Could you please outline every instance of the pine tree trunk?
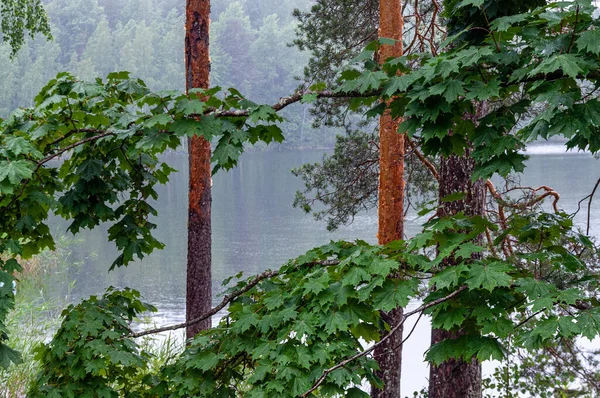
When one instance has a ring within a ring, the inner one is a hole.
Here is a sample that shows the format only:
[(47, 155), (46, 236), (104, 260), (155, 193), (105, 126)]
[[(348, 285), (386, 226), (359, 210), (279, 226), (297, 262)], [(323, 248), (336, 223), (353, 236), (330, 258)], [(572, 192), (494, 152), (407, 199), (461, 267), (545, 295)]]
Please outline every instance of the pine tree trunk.
[[(468, 151), (462, 156), (452, 156), (441, 159), (439, 185), (439, 200), (454, 193), (461, 192), (466, 194), (466, 199), (447, 203), (440, 202), (438, 212), (439, 217), (454, 215), (461, 211), (468, 215), (483, 215), (485, 203), (485, 183), (480, 180), (472, 183), (472, 177), (474, 166), (474, 162)], [(482, 384), (481, 364), (474, 358), (472, 361), (452, 360), (445, 362), (438, 366), (431, 365), (429, 383), (429, 398), (482, 398)], [(431, 339), (432, 345), (447, 339), (457, 338), (463, 331), (454, 331), (450, 332), (445, 330), (433, 329)], [(446, 266), (454, 265), (447, 262)]]
[[(193, 137), (188, 140), (189, 166), (188, 244), (187, 273), (186, 300), (186, 320), (191, 320), (210, 310), (212, 305), (211, 244), (211, 150), (210, 143), (202, 137)], [(210, 0), (187, 0), (186, 7), (186, 35), (185, 39), (186, 79), (186, 91), (195, 88), (208, 88), (210, 71), (209, 42)], [(186, 328), (186, 334), (189, 339), (199, 331), (211, 328), (211, 318)]]
[[(380, 244), (386, 244), (395, 240), (403, 239), (404, 229), (404, 209), (403, 205), (404, 193), (404, 136), (398, 132), (398, 127), (401, 120), (392, 118), (388, 110), (380, 119), (380, 152), (379, 199), (378, 208), (379, 224), (378, 239)], [(382, 390), (372, 388), (371, 396), (379, 398), (395, 398), (400, 397), (402, 338), (402, 329), (399, 329), (386, 343), (376, 348), (374, 354), (380, 368), (377, 374), (385, 384)], [(380, 0), (380, 20), (379, 37), (392, 38), (398, 40), (394, 46), (383, 45), (379, 54), (379, 58), (382, 63), (389, 57), (399, 57), (403, 54), (402, 39), (403, 22), (401, 0)], [(389, 325), (395, 325), (401, 321), (403, 314), (402, 308), (398, 308), (382, 316)]]

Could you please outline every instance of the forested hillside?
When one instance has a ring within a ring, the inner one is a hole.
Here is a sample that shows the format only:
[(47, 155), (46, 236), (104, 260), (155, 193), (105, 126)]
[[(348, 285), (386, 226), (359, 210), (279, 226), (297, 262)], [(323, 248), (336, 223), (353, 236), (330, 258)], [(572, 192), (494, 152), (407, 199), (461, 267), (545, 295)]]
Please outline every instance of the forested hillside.
[[(105, 78), (109, 72), (125, 70), (142, 79), (154, 90), (184, 89), (184, 0), (51, 0), (45, 2), (54, 40), (48, 43), (42, 36), (27, 43), (10, 63), (11, 48), (7, 45), (0, 46), (0, 63), (4, 66), (0, 72), (0, 116), (4, 117), (13, 109), (30, 105), (42, 86), (59, 72), (67, 70), (83, 79)], [(311, 0), (282, 0), (275, 3), (263, 0), (217, 0), (212, 3), (211, 50), (212, 65), (211, 84), (226, 87), (235, 87), (252, 100), (263, 103), (273, 102), (279, 96), (291, 93), (301, 83), (295, 78), (301, 75), (309, 55), (287, 45), (294, 40), (296, 22), (292, 14), (294, 8), (307, 9)], [(297, 147), (302, 146), (318, 147), (332, 145), (334, 133), (310, 130), (310, 115), (305, 106), (298, 105), (284, 114), (288, 121), (285, 128), (287, 146)]]

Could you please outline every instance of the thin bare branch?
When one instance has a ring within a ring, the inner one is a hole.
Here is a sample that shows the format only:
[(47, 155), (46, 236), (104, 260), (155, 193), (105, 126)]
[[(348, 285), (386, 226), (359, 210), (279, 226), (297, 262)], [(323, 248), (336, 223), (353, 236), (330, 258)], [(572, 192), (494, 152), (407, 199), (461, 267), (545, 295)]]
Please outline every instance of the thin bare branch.
[[(235, 291), (230, 294), (225, 295), (221, 303), (214, 307), (209, 311), (194, 319), (181, 323), (162, 327), (143, 331), (137, 333), (133, 333), (125, 337), (131, 337), (136, 338), (168, 331), (172, 331), (188, 327), (198, 323), (216, 314), (223, 309), (235, 299), (249, 291), (265, 279), (276, 277), (281, 274), (279, 270), (274, 271), (268, 270), (256, 276), (242, 288)], [(331, 266), (339, 264), (339, 260), (325, 260), (306, 264), (302, 264), (302, 266), (313, 266), (317, 265), (326, 266)]]

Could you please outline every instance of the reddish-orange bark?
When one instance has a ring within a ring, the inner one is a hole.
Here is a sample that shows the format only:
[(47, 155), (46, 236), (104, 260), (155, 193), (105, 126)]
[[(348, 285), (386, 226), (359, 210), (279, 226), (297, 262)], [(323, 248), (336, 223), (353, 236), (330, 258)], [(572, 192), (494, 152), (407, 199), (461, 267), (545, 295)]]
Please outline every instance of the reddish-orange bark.
[[(378, 238), (379, 244), (386, 244), (392, 241), (402, 239), (404, 231), (404, 209), (403, 205), (404, 193), (404, 157), (405, 151), (404, 136), (398, 132), (398, 127), (401, 120), (392, 118), (388, 110), (380, 119), (380, 161), (378, 214), (379, 218)], [(372, 390), (372, 396), (382, 398), (400, 397), (401, 353), (402, 329), (399, 329), (385, 344), (378, 347), (374, 354), (379, 364), (378, 376), (382, 379), (385, 387), (381, 390)], [(402, 38), (403, 30), (402, 5), (401, 0), (380, 0), (380, 18), (379, 37), (395, 39), (395, 45), (383, 45), (379, 54), (379, 59), (382, 63), (388, 58), (401, 56), (403, 52)], [(403, 312), (401, 307), (384, 315), (388, 323), (395, 324), (401, 321)]]
[[(189, 139), (189, 198), (188, 221), (188, 242), (186, 308), (186, 320), (191, 320), (209, 311), (212, 304), (211, 245), (211, 150), (210, 143), (202, 137), (194, 137)], [(208, 88), (210, 71), (209, 42), (210, 0), (187, 0), (186, 7), (185, 68), (186, 78), (186, 89), (199, 88)], [(187, 328), (186, 333), (188, 338), (193, 337), (197, 332), (211, 327), (211, 319), (202, 322)]]

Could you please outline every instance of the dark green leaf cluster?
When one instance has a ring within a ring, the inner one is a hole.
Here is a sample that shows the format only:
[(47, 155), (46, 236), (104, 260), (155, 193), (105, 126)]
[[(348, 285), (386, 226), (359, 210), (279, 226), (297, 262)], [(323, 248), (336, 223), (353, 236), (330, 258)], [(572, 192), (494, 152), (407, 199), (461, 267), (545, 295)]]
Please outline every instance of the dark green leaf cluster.
[[(166, 370), (165, 390), (160, 395), (176, 397), (199, 396), (236, 396), (240, 391), (245, 391), (244, 396), (298, 396), (308, 391), (326, 369), (359, 352), (380, 339), (380, 331), (390, 327), (382, 318), (381, 312), (408, 303), (409, 298), (418, 294), (419, 281), (387, 277), (399, 269), (399, 263), (382, 254), (382, 248), (370, 246), (363, 242), (354, 243), (334, 242), (328, 245), (318, 248), (283, 266), (276, 277), (265, 280), (230, 305), (227, 314), (217, 327), (199, 335), (178, 361)], [(372, 358), (362, 357), (345, 367), (332, 372), (318, 392), (318, 396), (363, 396), (352, 385), (358, 385), (365, 378), (378, 384), (374, 371), (378, 365)], [(243, 281), (232, 289), (243, 288), (247, 282)]]
[(140, 314), (147, 311), (157, 311), (154, 307), (140, 301), (138, 292), (128, 289), (120, 291), (110, 288), (100, 299), (94, 296), (78, 305), (69, 307), (62, 312), (65, 319), (49, 344), (41, 346), (38, 350), (37, 358), (41, 362), (42, 370), (29, 391), (29, 396), (42, 397), (133, 397), (140, 396), (135, 392), (139, 387), (133, 380), (147, 368), (148, 354), (141, 351), (135, 342), (125, 337), (131, 333), (130, 323)]
[[(38, 96), (34, 107), (15, 111), (0, 126), (0, 253), (27, 258), (46, 248), (54, 249), (54, 241), (47, 223), (49, 215), (53, 213), (70, 221), (69, 231), (73, 233), (108, 223), (108, 238), (115, 243), (120, 253), (110, 268), (126, 265), (136, 258), (140, 259), (164, 245), (151, 234), (156, 227), (151, 218), (157, 214), (150, 202), (158, 197), (154, 185), (166, 183), (173, 169), (159, 159), (158, 155), (168, 150), (178, 148), (187, 137), (200, 136), (215, 143), (213, 154), (214, 171), (231, 168), (235, 165), (246, 143), (282, 141), (282, 131), (274, 123), (281, 120), (272, 108), (245, 100), (234, 88), (225, 94), (218, 87), (206, 91), (194, 90), (189, 96), (178, 92), (151, 92), (141, 80), (129, 78), (126, 72), (110, 74), (106, 81), (83, 82), (64, 72), (48, 83)], [(0, 323), (12, 304), (12, 275), (18, 266), (11, 261), (0, 265)], [(227, 111), (230, 117), (218, 117)]]
[(490, 22), (496, 19), (508, 17), (514, 18), (521, 14), (525, 13), (532, 9), (543, 6), (548, 2), (544, 0), (449, 0), (445, 0), (443, 4), (446, 21), (447, 32), (449, 36), (453, 36), (458, 35), (458, 40), (467, 42), (471, 44), (479, 44), (485, 39), (488, 34), (488, 27)]
[[(341, 87), (341, 91), (358, 91), (367, 94), (374, 92), (392, 100), (390, 105), (393, 115), (407, 118), (400, 128), (412, 137), (418, 137), (426, 154), (462, 154), (469, 145), (474, 147), (472, 155), (478, 165), (473, 178), (486, 178), (495, 173), (505, 176), (511, 172), (523, 170), (525, 156), (519, 152), (528, 141), (560, 135), (569, 139), (568, 147), (597, 152), (600, 148), (599, 114), (600, 106), (595, 94), (600, 82), (600, 49), (593, 41), (600, 24), (592, 15), (595, 9), (588, 0), (567, 3), (551, 3), (529, 13), (496, 18), (485, 28), (490, 32), (479, 45), (456, 41), (448, 51), (435, 57), (424, 55), (404, 57), (388, 61), (381, 72), (373, 62), (367, 62), (367, 71), (347, 71), (343, 76), (346, 80)], [(371, 112), (376, 114), (384, 111), (379, 105)], [(480, 5), (482, 14), (487, 12), (485, 6)], [(404, 74), (397, 76), (398, 70)]]

